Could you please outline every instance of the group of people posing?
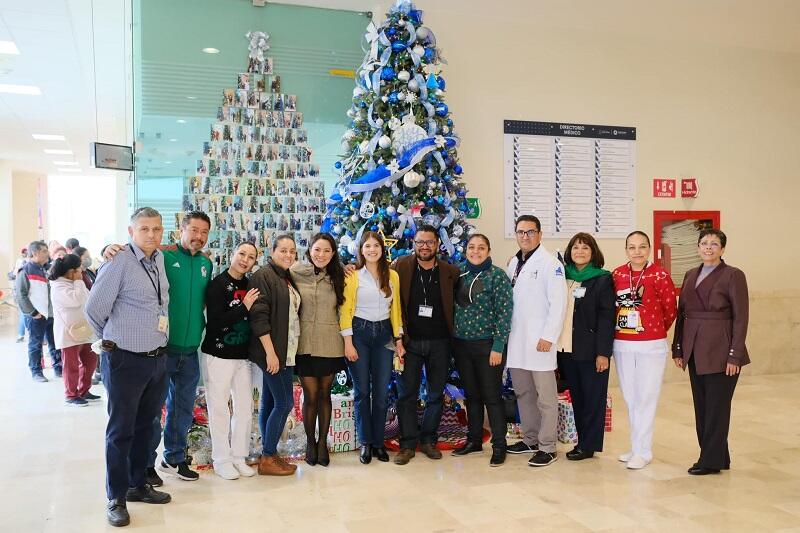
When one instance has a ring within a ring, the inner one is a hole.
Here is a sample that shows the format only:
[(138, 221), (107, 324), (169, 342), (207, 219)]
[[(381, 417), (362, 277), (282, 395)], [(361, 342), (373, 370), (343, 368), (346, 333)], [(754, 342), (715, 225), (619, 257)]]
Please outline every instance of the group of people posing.
[[(465, 392), (468, 426), (466, 442), (451, 453), (457, 457), (483, 452), (485, 411), (491, 431), (491, 466), (502, 466), (508, 453), (529, 455), (529, 465), (543, 468), (556, 460), (557, 408), (556, 367), (563, 371), (571, 393), (579, 440), (566, 459), (584, 460), (603, 450), (604, 420), (610, 360), (614, 356), (631, 425), (631, 449), (619, 457), (631, 469), (641, 469), (651, 461), (654, 418), (668, 350), (667, 332), (678, 317), (673, 349), (675, 364), (690, 371), (701, 454), (690, 474), (715, 473), (730, 466), (727, 438), (731, 399), (740, 368), (749, 362), (744, 344), (747, 325), (747, 290), (744, 274), (720, 260), (727, 240), (720, 230), (702, 230), (698, 244), (703, 266), (688, 272), (678, 309), (675, 288), (667, 272), (649, 261), (650, 243), (646, 234), (634, 231), (625, 241), (628, 262), (609, 273), (595, 238), (583, 232), (570, 239), (562, 262), (543, 247), (540, 220), (525, 214), (514, 225), (519, 250), (504, 267), (492, 264), (490, 239), (476, 232), (467, 239), (464, 264), (452, 265), (436, 256), (441, 245), (435, 227), (417, 226), (413, 253), (390, 264), (381, 234), (365, 231), (358, 242), (357, 264), (345, 267), (340, 261), (334, 239), (324, 232), (313, 237), (304, 261), (299, 261), (291, 235), (275, 238), (266, 264), (251, 275), (260, 250), (246, 242), (234, 250), (228, 270), (210, 280), (211, 263), (202, 252), (211, 225), (205, 212), (191, 212), (183, 219), (180, 245), (162, 248), (163, 225), (158, 211), (142, 207), (131, 216), (129, 245), (107, 247), (106, 260), (85, 305), (85, 315), (102, 344), (102, 378), (108, 392), (109, 420), (106, 435), (108, 521), (117, 527), (130, 523), (126, 502), (168, 503), (170, 495), (152, 488), (163, 484), (155, 469), (155, 452), (161, 437), (161, 410), (165, 400), (164, 455), (158, 469), (189, 481), (199, 477), (186, 463), (185, 449), (199, 375), (198, 348), (206, 354), (206, 384), (214, 472), (226, 479), (256, 475), (291, 475), (298, 468), (277, 455), (277, 444), (293, 405), (292, 380), (297, 373), (304, 391), (303, 416), (307, 438), (306, 463), (329, 466), (327, 438), (331, 417), (331, 387), (335, 373), (347, 367), (352, 377), (360, 463), (391, 460), (383, 443), (392, 368), (401, 369), (397, 410), (400, 426), (400, 449), (393, 462), (406, 465), (418, 452), (433, 460), (441, 459), (437, 435), (452, 355)], [(263, 450), (256, 470), (247, 465), (252, 407), (251, 361), (263, 371), (263, 383), (259, 419)], [(519, 411), (523, 440), (506, 444), (506, 417), (501, 391), (504, 368), (509, 369)], [(424, 415), (420, 424), (417, 409), (423, 371), (427, 389)]]

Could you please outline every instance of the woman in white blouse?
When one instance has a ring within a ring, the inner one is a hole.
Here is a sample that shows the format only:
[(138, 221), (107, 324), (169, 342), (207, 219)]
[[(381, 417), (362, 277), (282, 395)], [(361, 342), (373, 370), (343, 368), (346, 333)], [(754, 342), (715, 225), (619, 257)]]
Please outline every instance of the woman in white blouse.
[(346, 278), (343, 304), (340, 309), (340, 327), (344, 342), (345, 356), (353, 379), (355, 414), (358, 437), (361, 443), (360, 461), (364, 464), (370, 463), (373, 455), (382, 462), (389, 462), (389, 457), (384, 446), (384, 432), (388, 406), (387, 390), (391, 377), (393, 355), (390, 347), (394, 341), (398, 357), (402, 358), (405, 352), (402, 342), (402, 322), (398, 274), (389, 268), (382, 235), (366, 230), (360, 240), (357, 255), (356, 272)]

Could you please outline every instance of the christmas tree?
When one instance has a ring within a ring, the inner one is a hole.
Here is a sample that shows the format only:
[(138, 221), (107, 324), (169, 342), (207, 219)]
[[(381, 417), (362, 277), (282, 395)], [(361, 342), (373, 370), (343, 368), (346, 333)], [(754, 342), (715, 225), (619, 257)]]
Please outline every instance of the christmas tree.
[[(282, 92), (280, 77), (274, 73), (272, 57), (267, 57), (269, 35), (258, 31), (248, 33), (249, 51), (247, 72), (238, 74), (235, 88), (224, 89), (216, 121), (210, 125), (210, 141), (204, 142), (202, 159), (197, 161), (197, 172), (185, 181), (183, 203), (185, 212), (196, 210), (205, 211), (212, 220), (207, 249), (214, 263), (214, 275), (227, 269), (232, 251), (243, 241), (252, 242), (265, 250), (277, 235), (291, 233), (297, 242), (298, 256), (302, 255), (322, 222), (325, 205), (324, 184), (320, 179), (318, 165), (314, 164), (302, 113), (298, 111), (296, 95)], [(180, 225), (185, 213), (176, 213), (176, 228)], [(171, 236), (173, 242), (178, 242), (180, 231)], [(258, 261), (262, 265), (267, 254), (263, 254)]]
[(364, 61), (357, 71), (352, 103), (347, 115), (351, 121), (342, 141), (344, 156), (335, 165), (340, 178), (327, 202), (327, 211), (321, 228), (337, 237), (342, 259), (349, 262), (356, 254), (357, 243), (364, 229), (383, 232), (392, 259), (411, 253), (413, 237), (419, 224), (429, 224), (437, 228), (442, 242), (441, 254), (452, 262), (462, 260), (466, 237), (472, 229), (466, 222), (467, 205), (465, 188), (456, 150), (460, 140), (453, 134), (453, 123), (445, 98), (445, 81), (438, 66), (442, 60), (433, 32), (423, 25), (423, 13), (407, 0), (398, 0), (380, 26), (370, 23), (365, 37), (368, 48)]

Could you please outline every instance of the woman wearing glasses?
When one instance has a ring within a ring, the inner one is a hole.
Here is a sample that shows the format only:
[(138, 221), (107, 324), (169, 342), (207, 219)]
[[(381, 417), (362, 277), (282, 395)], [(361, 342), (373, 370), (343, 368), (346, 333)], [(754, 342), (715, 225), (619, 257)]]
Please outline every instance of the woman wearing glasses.
[(728, 238), (721, 230), (709, 229), (699, 232), (698, 251), (703, 264), (687, 272), (684, 278), (673, 343), (673, 360), (680, 369), (688, 368), (694, 402), (697, 435), (700, 448), (699, 460), (687, 471), (692, 475), (707, 475), (730, 469), (730, 456), (727, 443), (732, 398), (742, 366), (750, 363), (745, 341), (748, 326), (749, 308), (747, 281), (743, 272), (726, 264), (722, 259)]

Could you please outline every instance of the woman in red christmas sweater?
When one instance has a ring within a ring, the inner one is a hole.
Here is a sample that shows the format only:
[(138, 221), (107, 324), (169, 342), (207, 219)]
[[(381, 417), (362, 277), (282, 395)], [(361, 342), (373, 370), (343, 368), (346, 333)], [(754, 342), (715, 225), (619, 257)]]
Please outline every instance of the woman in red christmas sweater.
[(616, 268), (613, 273), (616, 296), (617, 316), (613, 349), (620, 386), (628, 408), (631, 436), (631, 450), (619, 456), (619, 461), (626, 462), (629, 469), (641, 469), (651, 462), (654, 420), (668, 351), (667, 333), (677, 315), (676, 289), (668, 273), (661, 267), (649, 262), (651, 247), (649, 237), (641, 231), (633, 231), (626, 239), (626, 252), (629, 262)]

